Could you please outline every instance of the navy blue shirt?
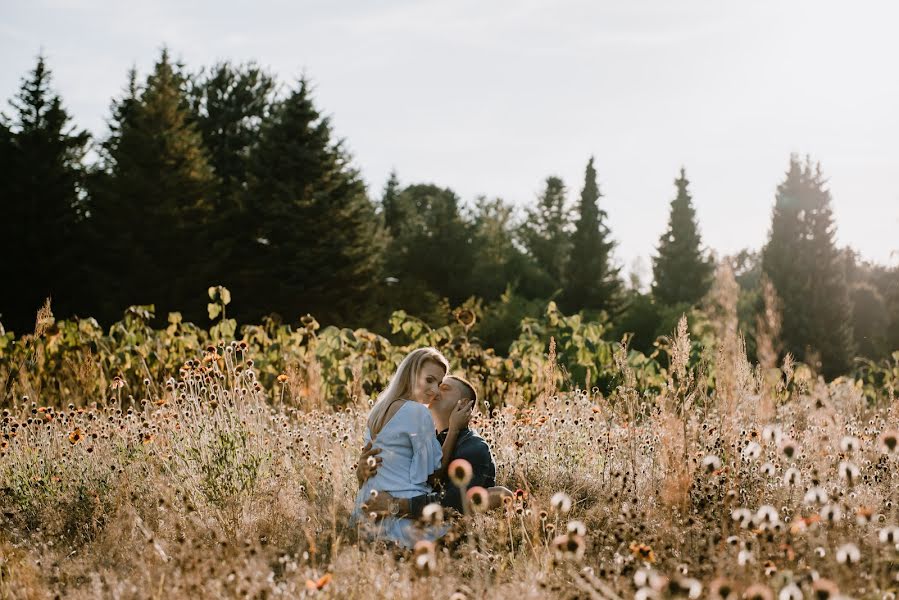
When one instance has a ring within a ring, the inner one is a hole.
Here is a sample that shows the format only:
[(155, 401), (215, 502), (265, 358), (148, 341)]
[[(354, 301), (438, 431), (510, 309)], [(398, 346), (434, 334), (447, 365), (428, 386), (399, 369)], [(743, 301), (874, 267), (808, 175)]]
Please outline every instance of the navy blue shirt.
[[(460, 432), (451, 456), (452, 460), (463, 459), (469, 462), (472, 468), (472, 479), (467, 488), (478, 486), (488, 488), (495, 486), (496, 468), (489, 446), (483, 438), (473, 429), (467, 428)], [(415, 518), (420, 517), (424, 507), (430, 503), (439, 502), (444, 508), (451, 508), (463, 513), (461, 491), (444, 476), (439, 483), (439, 488), (432, 493), (410, 498), (409, 503), (409, 516)], [(436, 435), (441, 444), (445, 441), (447, 429)]]

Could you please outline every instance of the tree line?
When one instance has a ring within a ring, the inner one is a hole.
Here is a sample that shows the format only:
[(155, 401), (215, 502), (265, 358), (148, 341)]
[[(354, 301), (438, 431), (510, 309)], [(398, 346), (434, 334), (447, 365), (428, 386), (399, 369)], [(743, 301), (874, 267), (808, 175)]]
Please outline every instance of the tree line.
[[(105, 324), (117, 319), (128, 305), (154, 304), (158, 313), (181, 311), (186, 320), (205, 321), (207, 287), (224, 284), (235, 296), (228, 315), (246, 323), (272, 318), (292, 322), (308, 312), (324, 323), (384, 330), (392, 310), (403, 309), (438, 325), (450, 318), (451, 308), (468, 303), (485, 315), (478, 333), (498, 349), (515, 337), (521, 318), (539, 313), (551, 299), (565, 311), (607, 321), (612, 335), (630, 334), (632, 347), (650, 353), (658, 336), (671, 332), (680, 313), (701, 306), (713, 279), (714, 256), (703, 246), (685, 169), (675, 179), (668, 224), (654, 252), (651, 290), (622, 277), (593, 158), (588, 160), (575, 202), (561, 178), (549, 175), (538, 198), (521, 212), (500, 198), (480, 197), (467, 204), (453, 190), (425, 183), (403, 184), (394, 171), (379, 197), (370, 195), (342, 140), (335, 138), (329, 118), (316, 105), (308, 79), (286, 86), (257, 64), (224, 62), (192, 72), (164, 51), (144, 79), (132, 68), (122, 93), (111, 102), (107, 133), (101, 139), (75, 127), (52, 83), (46, 60), (40, 56), (0, 120), (0, 159), (6, 168), (0, 183), (0, 203), (6, 247), (0, 270), (5, 290), (0, 298), (0, 323), (21, 335), (33, 328), (35, 309), (51, 296), (56, 316), (92, 316)], [(775, 198), (769, 240), (761, 251), (746, 250), (732, 260), (740, 287), (740, 314), (750, 349), (765, 280), (776, 290), (783, 318), (779, 351), (816, 364), (827, 377), (849, 371), (856, 354), (878, 360), (899, 346), (899, 274), (896, 269), (860, 262), (851, 250), (837, 248), (830, 196), (820, 165), (793, 155)]]

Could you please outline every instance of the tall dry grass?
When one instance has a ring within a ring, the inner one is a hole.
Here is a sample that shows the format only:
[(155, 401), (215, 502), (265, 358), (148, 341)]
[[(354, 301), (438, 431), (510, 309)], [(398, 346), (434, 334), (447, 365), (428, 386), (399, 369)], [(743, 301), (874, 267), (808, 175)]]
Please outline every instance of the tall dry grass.
[[(188, 362), (168, 381), (145, 381), (145, 390), (116, 389), (104, 399), (78, 399), (62, 410), (39, 406), (39, 393), (3, 411), (0, 459), (0, 596), (14, 598), (334, 597), (339, 598), (574, 598), (752, 597), (757, 598), (891, 597), (899, 583), (897, 477), (899, 414), (894, 406), (870, 406), (853, 383), (837, 382), (828, 386), (787, 364), (762, 371), (748, 364), (739, 335), (728, 325), (705, 365), (691, 366), (693, 345), (685, 319), (671, 335), (669, 380), (657, 397), (639, 392), (622, 348), (616, 359), (622, 384), (611, 394), (580, 390), (560, 392), (553, 386), (555, 365), (548, 359), (540, 403), (530, 407), (493, 401), (494, 412), (475, 414), (474, 425), (490, 443), (498, 466), (498, 482), (520, 492), (500, 511), (463, 518), (438, 548), (422, 548), (419, 555), (398, 555), (376, 544), (363, 543), (348, 518), (356, 490), (354, 469), (370, 399), (354, 387), (355, 403), (335, 412), (320, 395), (315, 364), (297, 365), (271, 396), (258, 384), (252, 360), (237, 343), (222, 344)], [(719, 302), (725, 315), (734, 310), (730, 273), (719, 272)], [(145, 399), (133, 408), (121, 403), (123, 392)]]

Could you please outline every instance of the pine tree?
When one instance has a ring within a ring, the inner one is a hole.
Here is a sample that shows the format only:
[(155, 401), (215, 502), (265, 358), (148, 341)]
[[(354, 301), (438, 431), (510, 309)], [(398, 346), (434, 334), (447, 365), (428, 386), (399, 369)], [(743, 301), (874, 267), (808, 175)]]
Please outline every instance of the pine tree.
[(566, 189), (562, 179), (551, 175), (546, 180), (545, 189), (538, 199), (536, 207), (527, 210), (525, 223), (520, 227), (519, 236), (527, 251), (552, 280), (556, 288), (561, 287), (568, 257), (571, 250), (571, 211), (566, 202)]
[(0, 311), (4, 325), (20, 334), (31, 330), (37, 310), (46, 298), (52, 296), (54, 312), (59, 316), (70, 316), (81, 304), (78, 266), (81, 255), (84, 208), (81, 199), (84, 176), (83, 159), (90, 134), (74, 127), (61, 99), (51, 88), (51, 75), (43, 56), (39, 56), (34, 70), (23, 81), (19, 92), (11, 104), (15, 111), (13, 121), (0, 126), (0, 143), (4, 176), (0, 182), (0, 218), (4, 224), (5, 257), (0, 263), (0, 280), (11, 286), (0, 298)]
[(675, 180), (677, 194), (671, 205), (668, 229), (660, 239), (657, 256), (653, 258), (653, 267), (654, 281), (652, 288), (653, 296), (663, 304), (672, 305), (683, 303), (694, 304), (704, 296), (709, 288), (714, 267), (701, 251), (701, 241), (691, 197), (688, 190), (689, 182), (682, 167), (680, 177)]
[(385, 186), (381, 201), (381, 212), (384, 225), (391, 236), (395, 238), (400, 235), (403, 221), (405, 217), (398, 200), (401, 189), (397, 173), (394, 169), (390, 174), (389, 178)]
[(273, 311), (291, 321), (308, 312), (323, 322), (359, 323), (361, 307), (380, 284), (385, 237), (363, 182), (341, 142), (334, 140), (329, 119), (321, 116), (314, 104), (308, 83), (301, 79), (297, 88), (281, 102), (263, 128), (260, 142), (252, 158), (247, 202), (250, 210), (247, 226), (251, 228), (255, 242), (243, 254), (242, 281), (251, 285), (243, 297), (252, 319)]
[(615, 312), (619, 307), (622, 284), (619, 277), (620, 268), (612, 264), (612, 251), (614, 247), (607, 224), (607, 213), (597, 205), (601, 196), (597, 182), (593, 158), (591, 157), (586, 168), (584, 186), (581, 195), (566, 275), (566, 286), (563, 303), (568, 312), (581, 310)]
[(782, 335), (785, 349), (800, 359), (813, 362), (827, 378), (846, 372), (849, 367), (852, 351), (851, 309), (844, 263), (835, 245), (835, 229), (831, 206), (831, 197), (819, 165), (813, 166), (808, 158), (803, 166), (796, 156), (792, 156), (785, 181), (778, 186), (769, 240), (763, 252), (763, 267), (783, 303)]
[[(179, 65), (172, 64), (165, 49), (142, 89), (138, 90), (132, 75), (125, 98), (114, 104), (110, 138), (105, 142), (104, 171), (95, 178), (91, 208), (98, 263), (107, 301), (104, 308), (106, 318), (114, 318), (129, 304), (157, 304), (157, 311), (182, 310), (194, 321), (203, 318), (205, 292), (210, 282), (210, 225), (213, 215), (216, 180), (186, 96), (187, 79)], [(108, 293), (114, 289), (122, 290), (118, 296)]]

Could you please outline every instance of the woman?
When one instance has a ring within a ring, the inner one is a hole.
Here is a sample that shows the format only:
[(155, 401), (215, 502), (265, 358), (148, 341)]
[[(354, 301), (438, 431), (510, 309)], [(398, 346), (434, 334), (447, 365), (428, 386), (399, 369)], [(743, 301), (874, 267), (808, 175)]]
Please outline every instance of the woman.
[(427, 405), (439, 394), (439, 387), (449, 368), (446, 358), (436, 349), (428, 347), (414, 350), (403, 359), (385, 391), (379, 397), (369, 413), (364, 439), (380, 449), (383, 462), (376, 474), (361, 485), (356, 499), (353, 517), (356, 521), (368, 521), (376, 537), (410, 548), (422, 537), (435, 537), (435, 533), (422, 532), (411, 519), (391, 517), (371, 521), (365, 511), (364, 504), (371, 496), (372, 489), (386, 491), (396, 498), (410, 498), (432, 491), (428, 478), (442, 467), (443, 450), (436, 437), (434, 424)]

